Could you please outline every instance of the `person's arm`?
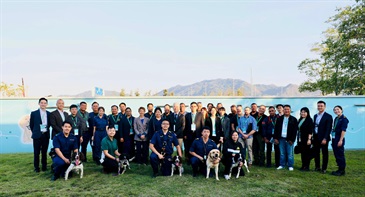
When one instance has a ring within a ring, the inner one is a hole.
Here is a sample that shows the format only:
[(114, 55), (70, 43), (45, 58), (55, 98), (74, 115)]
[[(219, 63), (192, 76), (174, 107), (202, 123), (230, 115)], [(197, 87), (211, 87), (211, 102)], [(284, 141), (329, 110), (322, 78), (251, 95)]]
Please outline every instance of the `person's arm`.
[(164, 155), (161, 154), (155, 149), (154, 144), (150, 143), (149, 147), (153, 153), (156, 153), (154, 154), (158, 155), (159, 159), (164, 159)]
[[(323, 145), (327, 143), (327, 137), (329, 136), (332, 129), (332, 126), (333, 120), (331, 115), (327, 114), (327, 118), (328, 117), (325, 123), (326, 123), (325, 130), (325, 134), (321, 144)], [(322, 115), (324, 116), (326, 114)], [(325, 117), (321, 117), (323, 118)]]
[(200, 161), (204, 162), (204, 158), (194, 152), (189, 151), (189, 152), (192, 156), (197, 157)]
[(117, 157), (115, 157), (108, 153), (108, 150), (103, 150), (103, 152), (105, 156), (106, 157), (112, 160), (114, 160), (118, 162), (119, 158)]
[(257, 130), (257, 123), (255, 119), (251, 116), (251, 118), (250, 118), (252, 122), (252, 129), (248, 134), (248, 136), (250, 136), (254, 134)]
[(349, 122), (347, 118), (344, 118), (342, 122), (341, 129), (342, 130), (340, 138), (338, 143), (337, 146), (340, 147), (343, 145), (343, 140), (345, 136), (346, 130)]
[(30, 117), (29, 124), (30, 122), (30, 129), (33, 134), (34, 122), (34, 114), (35, 113), (31, 112)]
[(123, 131), (124, 133), (123, 123), (123, 119), (122, 121), (123, 117), (122, 117), (118, 124), (118, 130), (120, 137), (120, 139), (116, 139), (120, 141), (120, 142), (124, 142), (124, 138)]
[(64, 156), (60, 150), (59, 148), (55, 148), (55, 151), (58, 156), (67, 164), (70, 164), (70, 160), (65, 157)]

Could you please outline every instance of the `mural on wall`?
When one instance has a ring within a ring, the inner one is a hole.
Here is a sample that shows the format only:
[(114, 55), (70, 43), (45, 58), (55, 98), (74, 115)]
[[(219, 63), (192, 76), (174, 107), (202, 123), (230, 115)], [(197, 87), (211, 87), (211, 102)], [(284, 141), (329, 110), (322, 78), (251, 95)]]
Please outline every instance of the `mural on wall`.
[[(122, 98), (89, 98), (85, 99), (77, 98), (65, 98), (65, 111), (69, 111), (68, 107), (72, 104), (78, 104), (82, 101), (86, 101), (88, 105), (87, 111), (91, 112), (91, 103), (95, 101), (106, 108), (106, 114), (110, 114), (110, 106), (115, 104), (117, 105), (121, 102), (125, 102), (132, 110), (133, 116), (138, 116), (137, 109), (141, 106), (146, 107), (147, 103), (152, 103), (156, 106), (163, 106), (167, 104), (173, 105), (174, 102), (182, 102), (187, 105), (186, 110), (190, 111), (189, 105), (193, 101), (201, 101), (205, 107), (209, 102), (215, 105), (220, 101), (226, 109), (229, 114), (231, 104), (240, 104), (243, 106), (248, 106), (254, 102), (260, 105), (262, 104), (267, 106), (279, 104), (290, 104), (292, 108), (292, 115), (299, 119), (300, 109), (305, 106), (309, 108), (312, 117), (317, 113), (316, 104), (318, 100), (324, 100), (327, 104), (326, 112), (335, 117), (332, 109), (336, 105), (342, 105), (344, 113), (350, 121), (346, 136), (346, 148), (351, 149), (365, 149), (365, 97), (316, 97), (312, 98), (302, 97), (287, 98), (265, 97), (254, 98), (220, 97), (156, 97), (146, 98), (124, 97)], [(29, 126), (29, 118), (31, 111), (38, 109), (38, 97), (31, 99), (0, 99), (1, 108), (0, 113), (0, 153), (29, 152), (33, 151), (31, 132)], [(55, 108), (57, 98), (49, 98), (48, 107), (48, 111), (52, 112)], [(52, 144), (50, 142), (50, 149)]]

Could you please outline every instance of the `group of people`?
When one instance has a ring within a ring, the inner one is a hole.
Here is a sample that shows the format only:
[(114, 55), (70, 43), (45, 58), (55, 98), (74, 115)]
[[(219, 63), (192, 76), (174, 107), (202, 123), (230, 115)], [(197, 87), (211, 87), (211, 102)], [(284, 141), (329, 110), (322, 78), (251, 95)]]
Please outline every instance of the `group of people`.
[[(213, 149), (219, 149), (223, 153), (222, 162), (225, 166), (224, 175), (227, 180), (230, 168), (238, 154), (247, 159), (248, 166), (256, 165), (270, 167), (275, 166), (278, 170), (283, 169), (287, 166), (290, 172), (294, 170), (294, 146), (295, 140), (301, 153), (302, 171), (309, 171), (310, 162), (314, 157), (315, 163), (315, 171), (326, 173), (328, 162), (328, 146), (331, 139), (334, 154), (339, 169), (331, 174), (338, 176), (344, 175), (346, 165), (344, 153), (345, 135), (349, 121), (343, 114), (342, 106), (334, 106), (333, 111), (336, 116), (334, 120), (332, 116), (325, 111), (327, 104), (323, 101), (317, 101), (317, 111), (312, 120), (308, 107), (303, 107), (300, 111), (300, 116), (299, 120), (291, 114), (291, 106), (279, 104), (268, 107), (268, 115), (266, 115), (266, 106), (252, 103), (250, 107), (243, 107), (239, 105), (230, 105), (230, 114), (226, 113), (225, 107), (219, 102), (215, 107), (211, 102), (204, 108), (201, 102), (190, 102), (190, 112), (186, 112), (186, 105), (182, 103), (174, 103), (171, 110), (169, 104), (163, 105), (163, 112), (161, 107), (156, 107), (151, 103), (147, 103), (147, 109), (139, 106), (137, 118), (132, 115), (132, 109), (122, 102), (118, 105), (111, 105), (111, 115), (105, 115), (105, 108), (100, 106), (97, 102), (92, 102), (92, 112), (87, 113), (87, 102), (81, 101), (78, 106), (73, 103), (70, 107), (70, 114), (64, 111), (64, 100), (58, 99), (56, 104), (57, 109), (51, 113), (46, 110), (48, 103), (47, 98), (39, 98), (39, 110), (32, 112), (30, 118), (30, 126), (32, 133), (34, 153), (34, 172), (40, 172), (39, 157), (42, 152), (42, 171), (47, 171), (47, 153), (50, 136), (53, 141), (56, 156), (52, 158), (53, 181), (62, 176), (70, 163), (71, 153), (81, 151), (86, 157), (88, 144), (92, 146), (92, 158), (98, 165), (102, 164), (104, 172), (117, 172), (119, 158), (123, 156), (143, 165), (148, 165), (148, 157), (153, 170), (153, 177), (157, 177), (160, 167), (162, 176), (171, 175), (172, 156), (175, 148), (180, 157), (184, 151), (185, 160), (193, 169), (193, 177), (205, 172), (205, 161), (209, 152)], [(275, 165), (272, 165), (271, 155), (273, 148), (275, 153)], [(322, 166), (320, 166), (320, 151), (322, 151)], [(242, 161), (238, 166), (243, 166)], [(52, 135), (49, 134), (52, 127)], [(149, 157), (149, 148), (151, 152)]]

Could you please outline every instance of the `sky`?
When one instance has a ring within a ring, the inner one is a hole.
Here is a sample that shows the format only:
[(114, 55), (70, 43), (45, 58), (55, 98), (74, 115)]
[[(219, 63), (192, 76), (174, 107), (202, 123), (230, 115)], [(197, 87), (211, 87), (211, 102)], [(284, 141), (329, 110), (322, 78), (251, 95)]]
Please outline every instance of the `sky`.
[(302, 60), (316, 56), (310, 50), (314, 43), (320, 42), (323, 37), (322, 32), (329, 28), (328, 18), (336, 14), (336, 8), (351, 5), (356, 1), (295, 0), (227, 1), (220, 0), (210, 1), (206, 0), (168, 1), (104, 1), (62, 0), (54, 1), (0, 0), (1, 12), (1, 56), (0, 81), (7, 83), (21, 84), (21, 79), (24, 78), (27, 96), (32, 97), (66, 95), (72, 95), (98, 87), (108, 90), (120, 91), (123, 87), (127, 92), (138, 89), (142, 93), (151, 90), (152, 93), (177, 85), (188, 85), (204, 80), (222, 78), (230, 78), (239, 79), (256, 84), (273, 84), (281, 86), (289, 84), (299, 84), (306, 80), (306, 76), (298, 71), (297, 67)]

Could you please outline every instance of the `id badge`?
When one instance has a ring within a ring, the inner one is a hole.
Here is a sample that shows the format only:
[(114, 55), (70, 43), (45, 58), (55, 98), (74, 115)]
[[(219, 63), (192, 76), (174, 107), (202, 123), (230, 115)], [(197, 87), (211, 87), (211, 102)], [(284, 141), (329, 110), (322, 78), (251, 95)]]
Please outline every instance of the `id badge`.
[(77, 136), (79, 135), (79, 130), (78, 129), (74, 129), (74, 135)]
[(214, 137), (216, 137), (216, 132), (214, 130), (212, 133), (213, 138)]
[(204, 160), (208, 159), (207, 158), (206, 154), (205, 156), (204, 154)]
[(118, 130), (118, 124), (115, 124), (114, 127), (117, 132)]
[(40, 125), (40, 131), (45, 132), (47, 131), (47, 125), (41, 124)]
[(274, 128), (272, 128), (272, 135), (274, 135)]
[(174, 125), (173, 127), (173, 131), (176, 131), (176, 126)]
[(134, 134), (133, 133), (133, 129), (130, 129), (130, 135)]
[(271, 138), (270, 141), (270, 143), (274, 144), (274, 142), (275, 142), (273, 138)]
[(332, 138), (333, 140), (335, 137), (335, 132), (333, 131), (331, 132)]
[(90, 122), (86, 121), (86, 127), (89, 128), (89, 123)]
[(196, 124), (194, 123), (192, 124), (191, 125), (191, 130), (194, 131), (196, 130)]

